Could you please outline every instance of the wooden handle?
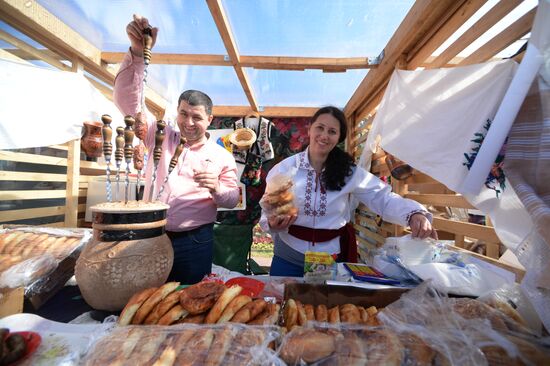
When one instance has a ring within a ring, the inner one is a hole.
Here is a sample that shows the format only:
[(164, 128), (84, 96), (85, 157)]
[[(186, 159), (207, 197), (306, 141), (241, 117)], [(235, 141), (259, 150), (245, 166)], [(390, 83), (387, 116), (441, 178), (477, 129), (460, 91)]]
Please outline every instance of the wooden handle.
[(125, 143), (124, 148), (124, 155), (126, 162), (131, 161), (133, 154), (133, 142), (135, 134), (133, 130), (133, 127), (135, 123), (135, 119), (132, 116), (128, 115), (124, 117), (124, 122), (126, 126), (124, 130), (124, 139)]
[(152, 37), (152, 27), (148, 27), (143, 30), (143, 51), (144, 63), (145, 65), (149, 65), (152, 56), (152, 52), (151, 51), (153, 38)]
[(117, 136), (115, 140), (116, 147), (115, 152), (115, 160), (119, 163), (123, 160), (124, 156), (124, 147), (125, 143), (124, 136), (124, 128), (122, 127), (117, 127), (116, 130)]
[(105, 160), (108, 162), (111, 160), (112, 150), (112, 145), (111, 141), (112, 135), (112, 129), (110, 126), (112, 119), (110, 115), (105, 114), (100, 117), (104, 125), (102, 129), (103, 135), (103, 151)]
[(164, 130), (166, 126), (165, 122), (161, 120), (160, 120), (158, 121), (157, 122), (157, 130), (155, 134), (155, 145), (153, 153), (154, 164), (157, 165), (161, 158), (162, 152), (162, 145), (165, 137), (165, 133)]
[(182, 152), (185, 144), (186, 142), (186, 138), (182, 136), (180, 136), (180, 142), (176, 148), (176, 149), (172, 158), (170, 161), (168, 171), (169, 173), (174, 169), (177, 164), (178, 159)]

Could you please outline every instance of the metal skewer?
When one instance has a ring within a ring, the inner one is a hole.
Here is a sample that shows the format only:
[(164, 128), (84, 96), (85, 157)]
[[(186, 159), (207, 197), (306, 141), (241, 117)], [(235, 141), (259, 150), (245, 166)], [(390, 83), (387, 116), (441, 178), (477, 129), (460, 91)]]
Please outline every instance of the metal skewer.
[(166, 184), (169, 178), (170, 173), (172, 172), (177, 164), (179, 157), (184, 149), (184, 145), (187, 143), (186, 138), (180, 135), (180, 142), (176, 148), (176, 149), (172, 158), (170, 161), (167, 174), (164, 180), (159, 192), (157, 196), (157, 200), (159, 199), (163, 192)]
[(105, 160), (107, 165), (106, 172), (106, 191), (108, 203), (112, 201), (112, 190), (110, 176), (111, 171), (110, 166), (112, 151), (112, 145), (111, 141), (112, 135), (112, 130), (110, 126), (112, 119), (110, 115), (104, 114), (106, 115), (102, 115), (101, 119), (104, 125), (102, 129), (103, 135), (103, 151)]
[(134, 135), (133, 126), (136, 120), (131, 116), (128, 115), (123, 118), (126, 125), (124, 132), (124, 139), (125, 143), (124, 148), (124, 154), (126, 165), (125, 195), (125, 202), (127, 205), (128, 199), (128, 195), (129, 191), (128, 191), (130, 180), (129, 181), (130, 167), (131, 162), (132, 164), (133, 150), (133, 143)]
[(166, 126), (165, 122), (160, 119), (157, 123), (157, 130), (155, 134), (155, 146), (153, 152), (153, 158), (154, 166), (153, 173), (149, 195), (149, 201), (152, 201), (156, 178), (157, 176), (157, 171), (158, 165), (162, 155), (162, 146), (165, 136), (164, 130)]
[(115, 160), (117, 169), (116, 178), (116, 182), (115, 201), (118, 201), (118, 194), (120, 190), (119, 188), (120, 176), (120, 169), (122, 161), (124, 157), (124, 143), (125, 145), (124, 136), (124, 127), (117, 127), (116, 130), (117, 136), (115, 140), (116, 147), (115, 152)]

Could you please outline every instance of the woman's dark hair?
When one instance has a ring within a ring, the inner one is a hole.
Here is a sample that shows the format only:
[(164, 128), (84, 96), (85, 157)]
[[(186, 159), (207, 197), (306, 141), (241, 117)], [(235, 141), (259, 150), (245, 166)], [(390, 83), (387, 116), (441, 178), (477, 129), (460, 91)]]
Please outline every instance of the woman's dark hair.
[[(353, 157), (341, 149), (336, 145), (329, 154), (325, 163), (325, 168), (322, 174), (321, 179), (327, 190), (334, 191), (340, 191), (345, 184), (345, 179), (353, 173), (353, 168), (355, 165)], [(339, 143), (343, 142), (347, 135), (347, 121), (344, 113), (338, 108), (331, 106), (326, 106), (318, 110), (311, 119), (312, 124), (316, 121), (319, 116), (323, 114), (329, 114), (336, 118), (340, 125), (340, 132)]]

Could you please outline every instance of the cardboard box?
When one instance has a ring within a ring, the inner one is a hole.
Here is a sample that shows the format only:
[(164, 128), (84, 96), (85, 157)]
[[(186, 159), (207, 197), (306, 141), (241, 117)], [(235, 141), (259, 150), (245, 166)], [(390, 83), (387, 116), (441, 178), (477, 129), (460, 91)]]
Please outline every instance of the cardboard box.
[(75, 267), (77, 259), (81, 252), (81, 248), (78, 248), (70, 255), (58, 263), (58, 265), (53, 272), (46, 276), (37, 280), (25, 288), (25, 300), (26, 306), (30, 306), (31, 310), (37, 310), (60, 290), (74, 274)]
[(21, 287), (13, 289), (9, 288), (0, 289), (0, 318), (15, 314), (22, 313), (23, 309), (24, 295), (24, 288)]
[(292, 298), (306, 304), (318, 305), (323, 304), (329, 308), (338, 305), (349, 303), (365, 307), (375, 306), (378, 308), (382, 308), (390, 304), (399, 299), (402, 294), (409, 289), (402, 288), (367, 289), (343, 283), (337, 285), (323, 284), (291, 283), (285, 285), (284, 296), (285, 300)]

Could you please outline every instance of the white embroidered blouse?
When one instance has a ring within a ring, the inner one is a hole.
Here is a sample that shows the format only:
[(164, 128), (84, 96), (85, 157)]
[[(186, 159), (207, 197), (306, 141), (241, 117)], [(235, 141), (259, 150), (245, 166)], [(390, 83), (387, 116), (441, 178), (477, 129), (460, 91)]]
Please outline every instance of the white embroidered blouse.
[[(391, 192), (391, 186), (385, 183), (378, 178), (361, 167), (355, 167), (352, 175), (347, 178), (345, 186), (339, 191), (326, 191), (321, 182), (320, 177), (309, 163), (308, 154), (308, 148), (305, 151), (287, 158), (273, 167), (268, 174), (267, 179), (268, 186), (271, 178), (279, 174), (284, 174), (294, 170), (296, 172), (293, 178), (294, 202), (299, 211), (295, 225), (319, 229), (339, 229), (350, 221), (351, 210), (350, 205), (350, 196), (354, 197), (380, 216), (385, 220), (403, 226), (408, 226), (408, 220), (413, 213), (422, 212), (431, 221), (432, 217), (421, 204)], [(333, 254), (340, 253), (339, 237), (326, 242), (312, 244), (311, 242), (301, 240), (285, 232), (275, 231), (270, 228), (264, 210), (262, 210), (260, 224), (263, 230), (273, 234), (276, 232), (285, 243), (295, 250), (304, 253), (309, 250), (327, 252)]]

